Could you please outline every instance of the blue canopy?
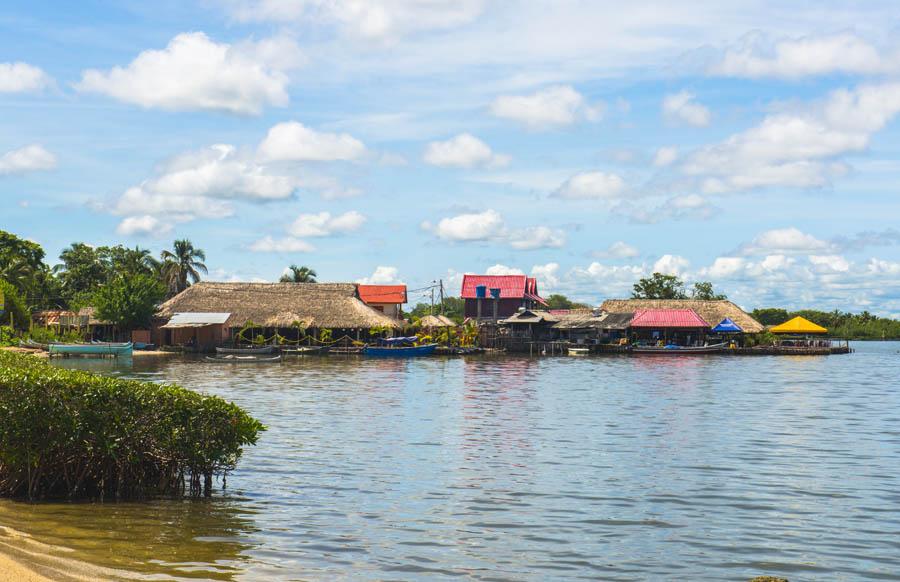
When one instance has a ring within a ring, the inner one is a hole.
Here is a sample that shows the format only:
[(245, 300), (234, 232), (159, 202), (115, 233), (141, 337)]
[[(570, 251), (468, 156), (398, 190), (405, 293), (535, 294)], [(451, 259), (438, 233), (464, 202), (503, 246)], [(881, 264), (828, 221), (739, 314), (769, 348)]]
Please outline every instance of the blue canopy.
[(743, 329), (729, 318), (726, 317), (714, 327), (710, 330), (715, 333), (739, 333), (743, 332)]

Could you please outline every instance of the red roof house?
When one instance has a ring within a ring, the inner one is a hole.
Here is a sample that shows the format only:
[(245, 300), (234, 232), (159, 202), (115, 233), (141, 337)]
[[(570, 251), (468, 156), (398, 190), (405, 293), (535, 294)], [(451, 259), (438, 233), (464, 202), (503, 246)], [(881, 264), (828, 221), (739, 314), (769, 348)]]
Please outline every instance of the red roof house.
[[(538, 304), (547, 305), (538, 293), (537, 282), (535, 278), (524, 275), (483, 275), (465, 274), (463, 278), (461, 296), (465, 301), (465, 317), (498, 318), (505, 318), (514, 314), (521, 307), (532, 309)], [(495, 299), (492, 294), (492, 289), (499, 289), (499, 298)], [(484, 287), (484, 296), (479, 297), (478, 287)], [(479, 300), (481, 307), (479, 312)]]
[(406, 285), (367, 285), (359, 284), (358, 289), (360, 300), (371, 307), (388, 315), (399, 319), (401, 315), (400, 306), (407, 302), (407, 289)]
[(710, 328), (711, 326), (699, 315), (693, 309), (644, 309), (635, 311), (631, 324), (631, 328)]

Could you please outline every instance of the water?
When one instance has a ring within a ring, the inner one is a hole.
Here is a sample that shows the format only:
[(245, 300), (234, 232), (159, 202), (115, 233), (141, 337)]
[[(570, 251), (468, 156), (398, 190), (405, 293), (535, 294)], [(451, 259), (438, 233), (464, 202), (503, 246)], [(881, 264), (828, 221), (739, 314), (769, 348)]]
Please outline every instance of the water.
[(779, 574), (792, 580), (900, 580), (900, 343), (860, 343), (853, 355), (825, 357), (649, 357), (428, 359), (399, 361), (331, 357), (300, 359), (280, 365), (221, 365), (175, 358), (135, 359), (130, 367), (108, 361), (66, 361), (60, 365), (90, 367), (103, 373), (174, 382), (234, 400), (270, 427), (257, 447), (248, 449), (226, 492), (209, 501), (163, 501), (146, 504), (46, 504), (0, 503), (0, 523), (57, 548), (52, 554), (108, 568), (104, 575), (233, 580), (417, 580), (421, 579), (524, 580), (745, 580), (756, 574)]

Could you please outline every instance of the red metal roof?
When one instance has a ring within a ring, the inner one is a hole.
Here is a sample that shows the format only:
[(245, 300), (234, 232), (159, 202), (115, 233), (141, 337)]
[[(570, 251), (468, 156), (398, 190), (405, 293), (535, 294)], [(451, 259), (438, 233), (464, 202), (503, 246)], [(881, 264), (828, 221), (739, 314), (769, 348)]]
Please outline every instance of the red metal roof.
[(367, 304), (405, 304), (407, 301), (407, 289), (406, 285), (358, 285), (359, 294), (362, 301)]
[(644, 328), (710, 328), (709, 324), (693, 310), (689, 309), (647, 309), (645, 310), (635, 310), (631, 324), (632, 327)]
[(545, 300), (538, 295), (536, 279), (522, 275), (483, 275), (465, 274), (463, 278), (461, 297), (465, 299), (476, 299), (476, 286), (486, 286), (486, 297), (490, 299), (490, 288), (500, 288), (500, 299), (529, 299), (546, 305)]

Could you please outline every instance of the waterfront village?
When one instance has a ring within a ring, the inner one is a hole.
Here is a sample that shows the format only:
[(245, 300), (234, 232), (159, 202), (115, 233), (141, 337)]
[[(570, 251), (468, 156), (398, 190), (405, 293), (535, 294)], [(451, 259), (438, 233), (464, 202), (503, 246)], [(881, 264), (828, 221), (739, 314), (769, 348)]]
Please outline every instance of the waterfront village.
[(827, 329), (799, 316), (774, 326), (765, 326), (728, 299), (609, 299), (598, 305), (554, 310), (541, 295), (536, 278), (518, 274), (496, 275), (465, 274), (459, 296), (463, 303), (460, 322), (444, 315), (441, 302), (431, 307), (428, 314), (413, 320), (403, 311), (408, 298), (407, 285), (376, 285), (349, 283), (290, 282), (269, 283), (197, 282), (159, 305), (147, 328), (130, 330), (125, 338), (115, 324), (98, 318), (93, 306), (74, 311), (46, 310), (34, 313), (34, 325), (82, 332), (91, 345), (48, 346), (30, 340), (21, 345), (67, 355), (147, 349), (220, 354), (218, 359), (234, 360), (291, 355), (360, 354), (405, 356), (438, 354), (453, 355), (501, 351), (534, 355), (645, 354), (801, 354), (820, 355), (850, 352), (848, 342), (829, 337)]

